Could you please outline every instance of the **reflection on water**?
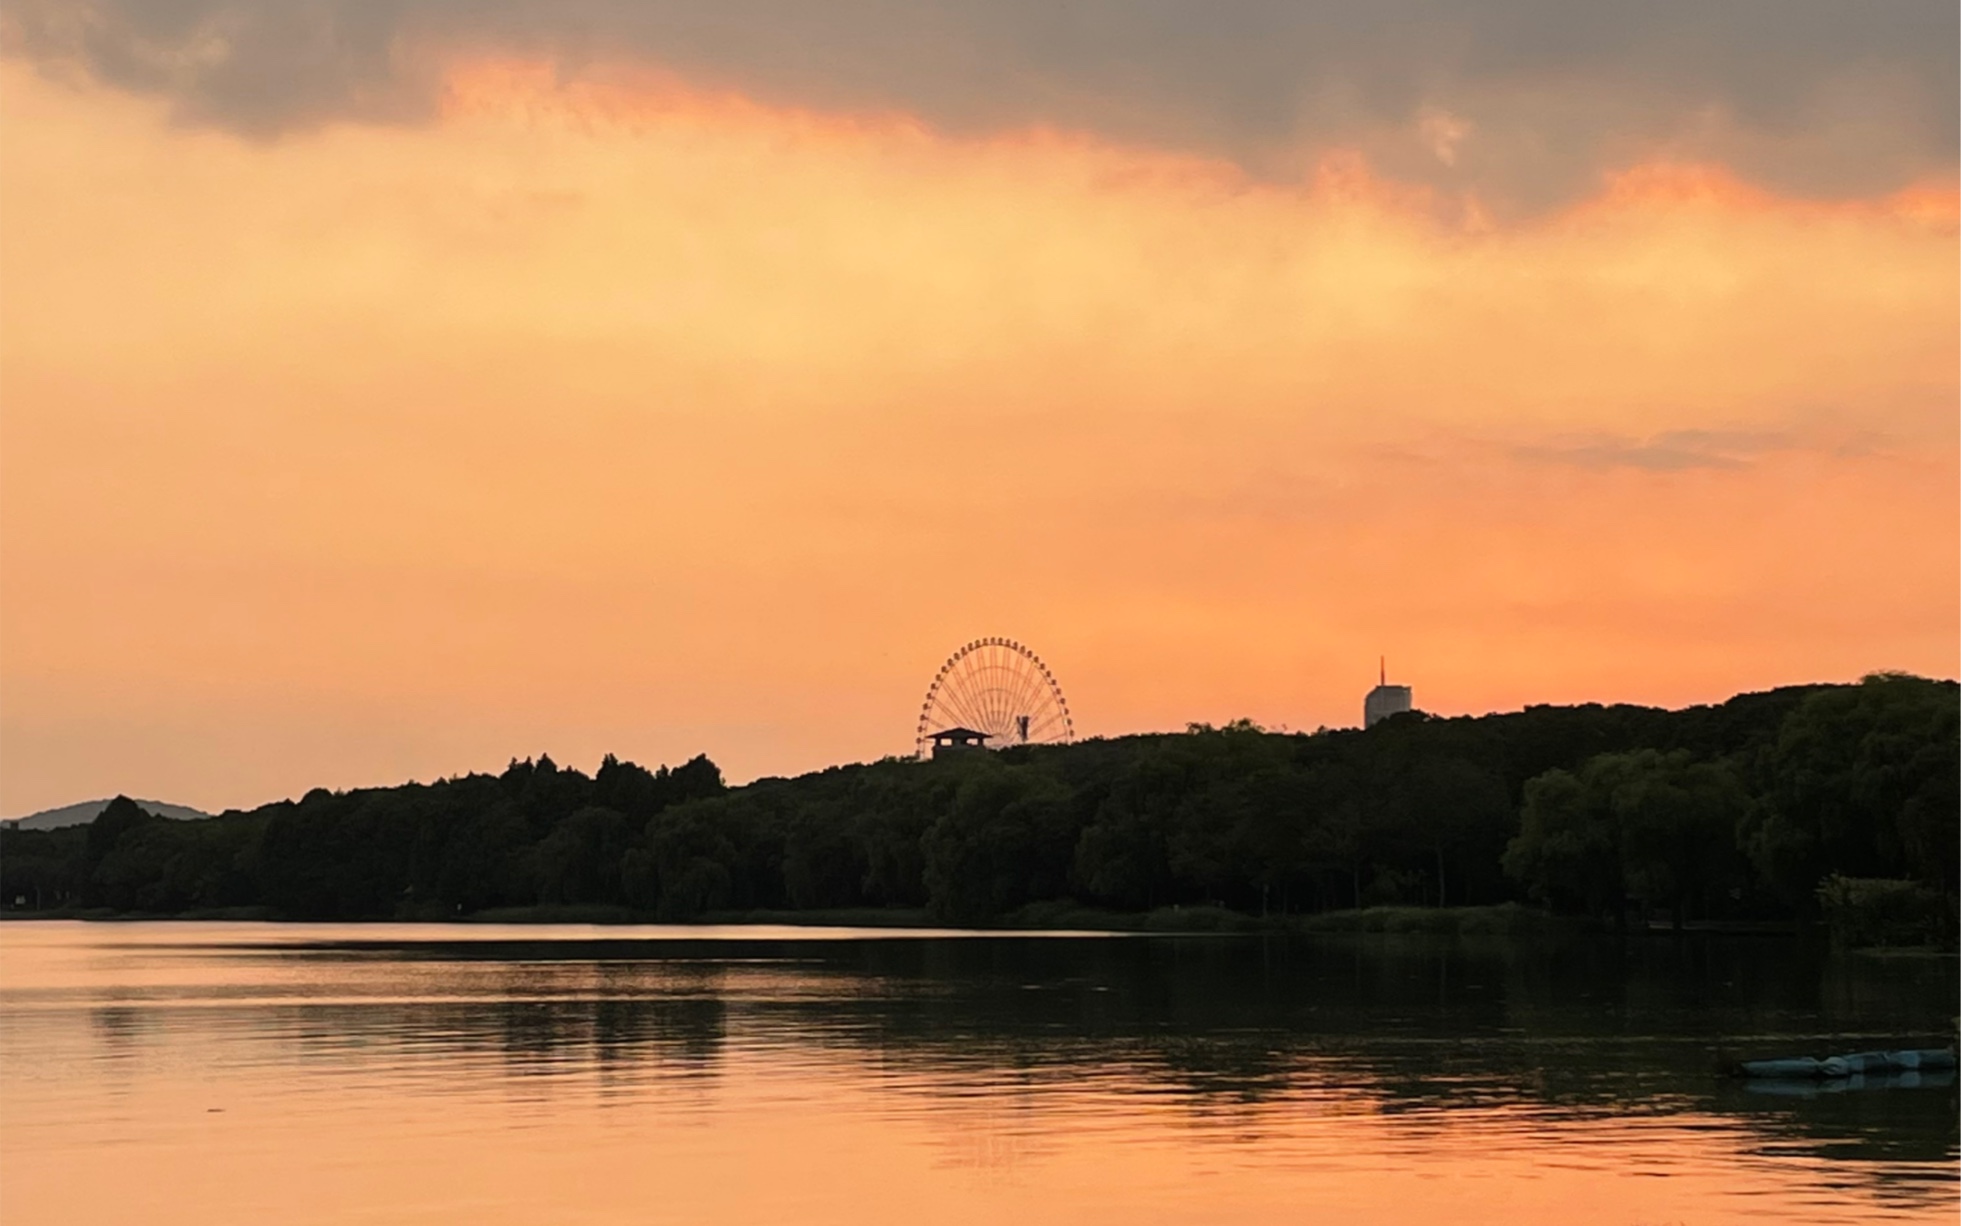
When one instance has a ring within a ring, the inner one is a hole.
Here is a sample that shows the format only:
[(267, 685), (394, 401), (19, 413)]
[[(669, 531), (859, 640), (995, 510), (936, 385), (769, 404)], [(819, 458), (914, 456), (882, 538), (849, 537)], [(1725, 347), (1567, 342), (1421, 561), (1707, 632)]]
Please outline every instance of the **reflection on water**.
[(1578, 942), (1540, 948), (1383, 936), (1290, 942), (1243, 938), (932, 935), (776, 929), (648, 929), (11, 923), (0, 926), (0, 1216), (18, 1222), (886, 1222), (1223, 1222), (1315, 1218), (1344, 1221), (1628, 1222), (1953, 1220), (1958, 1203), (1956, 1095), (1952, 1075), (1887, 1086), (1746, 1085), (1715, 1075), (1721, 1058), (1947, 1042), (1958, 995), (1952, 960), (1830, 958), (1775, 938)]

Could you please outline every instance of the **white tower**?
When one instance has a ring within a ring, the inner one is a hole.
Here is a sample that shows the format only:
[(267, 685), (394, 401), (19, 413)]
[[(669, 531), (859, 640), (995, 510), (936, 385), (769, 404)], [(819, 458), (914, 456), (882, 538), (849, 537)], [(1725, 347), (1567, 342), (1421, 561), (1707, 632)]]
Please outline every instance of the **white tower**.
[(1410, 686), (1390, 685), (1386, 682), (1386, 657), (1380, 661), (1379, 684), (1366, 695), (1364, 706), (1364, 728), (1371, 727), (1380, 721), (1392, 715), (1410, 711), (1412, 707), (1412, 690)]

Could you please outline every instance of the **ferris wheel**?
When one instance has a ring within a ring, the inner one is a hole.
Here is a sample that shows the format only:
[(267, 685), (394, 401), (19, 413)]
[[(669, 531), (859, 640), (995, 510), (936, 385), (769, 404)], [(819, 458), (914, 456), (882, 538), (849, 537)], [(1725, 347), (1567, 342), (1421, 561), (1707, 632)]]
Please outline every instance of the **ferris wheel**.
[(1073, 722), (1059, 682), (1036, 654), (1022, 644), (1006, 638), (993, 637), (976, 640), (961, 647), (941, 667), (925, 694), (916, 735), (916, 748), (923, 758), (937, 734), (978, 732), (995, 748), (1017, 745), (1065, 743), (1073, 740)]

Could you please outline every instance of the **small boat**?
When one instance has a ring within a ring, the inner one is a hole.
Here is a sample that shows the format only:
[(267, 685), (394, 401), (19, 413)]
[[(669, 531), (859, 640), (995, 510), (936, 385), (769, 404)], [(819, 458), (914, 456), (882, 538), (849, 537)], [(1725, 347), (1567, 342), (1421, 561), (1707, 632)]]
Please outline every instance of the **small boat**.
[(1823, 1058), (1805, 1057), (1744, 1061), (1736, 1067), (1743, 1077), (1791, 1080), (1835, 1079), (1854, 1076), (1953, 1070), (1957, 1067), (1956, 1053), (1949, 1049), (1908, 1049), (1895, 1051), (1867, 1051)]
[(1807, 1099), (1847, 1093), (1881, 1090), (1947, 1089), (1956, 1085), (1956, 1070), (1915, 1071), (1868, 1075), (1856, 1074), (1840, 1077), (1799, 1078), (1753, 1077), (1742, 1081), (1742, 1089), (1748, 1094)]

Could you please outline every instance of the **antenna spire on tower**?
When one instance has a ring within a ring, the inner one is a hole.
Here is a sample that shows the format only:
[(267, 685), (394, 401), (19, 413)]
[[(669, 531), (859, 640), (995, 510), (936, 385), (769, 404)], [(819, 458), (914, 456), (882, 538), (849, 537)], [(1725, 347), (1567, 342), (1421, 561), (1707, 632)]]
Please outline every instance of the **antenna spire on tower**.
[(1379, 657), (1379, 684), (1386, 685), (1386, 655)]

